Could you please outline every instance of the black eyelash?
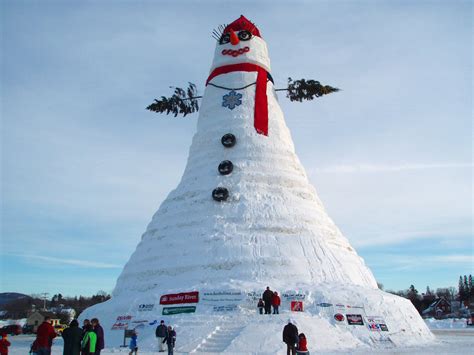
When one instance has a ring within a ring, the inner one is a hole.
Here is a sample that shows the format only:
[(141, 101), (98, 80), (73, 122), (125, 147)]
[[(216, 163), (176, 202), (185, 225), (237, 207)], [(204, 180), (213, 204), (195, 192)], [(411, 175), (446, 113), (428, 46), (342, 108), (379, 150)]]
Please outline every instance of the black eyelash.
[(218, 26), (217, 29), (213, 29), (212, 34), (211, 36), (219, 42), (223, 34), (223, 32), (227, 25), (224, 25), (222, 24)]

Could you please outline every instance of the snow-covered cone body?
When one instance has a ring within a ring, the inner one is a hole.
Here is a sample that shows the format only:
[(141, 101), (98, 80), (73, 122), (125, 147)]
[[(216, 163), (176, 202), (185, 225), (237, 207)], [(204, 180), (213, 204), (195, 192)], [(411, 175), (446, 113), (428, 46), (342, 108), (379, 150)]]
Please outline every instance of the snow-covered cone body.
[[(326, 213), (297, 156), (271, 81), (267, 83), (268, 117), (268, 136), (257, 133), (254, 124), (254, 112), (257, 72), (234, 71), (213, 77), (204, 93), (198, 120), (197, 131), (193, 139), (186, 168), (180, 183), (161, 205), (118, 281), (114, 293), (115, 297), (126, 291), (146, 291), (152, 289), (174, 289), (178, 285), (184, 287), (220, 286), (224, 283), (253, 283), (285, 287), (292, 287), (330, 282), (355, 284), (373, 288), (377, 287), (374, 277)], [(270, 72), (270, 62), (265, 42), (259, 36), (252, 36), (249, 40), (217, 45), (211, 70), (236, 63), (254, 63)], [(230, 198), (220, 203), (213, 200), (212, 191), (217, 187), (226, 187)], [(226, 160), (233, 162), (233, 171), (227, 175), (221, 175), (218, 170), (219, 163)], [(228, 149), (222, 145), (221, 138), (229, 132), (236, 137), (236, 144)], [(225, 95), (235, 96), (236, 107), (225, 106)], [(246, 47), (250, 49), (237, 56), (225, 55), (226, 51), (237, 51)]]
[[(373, 275), (327, 214), (295, 153), (295, 149), (272, 83), (267, 46), (253, 24), (242, 17), (225, 29), (222, 39), (217, 45), (213, 62), (201, 105), (196, 133), (193, 139), (186, 168), (179, 186), (170, 193), (154, 216), (135, 251), (118, 279), (112, 300), (103, 309), (113, 309), (116, 315), (136, 312), (139, 303), (150, 302), (157, 305), (161, 295), (188, 291), (231, 290), (245, 294), (259, 292), (269, 285), (274, 289), (282, 291), (294, 290), (305, 295), (307, 311), (320, 317), (321, 313), (315, 305), (319, 302), (362, 304), (370, 315), (379, 315), (394, 323), (398, 313), (411, 316), (410, 325), (390, 324), (390, 330), (405, 331), (410, 327), (427, 339), (431, 336), (412, 306), (406, 301), (379, 291)], [(213, 200), (213, 190), (219, 187), (225, 188), (229, 196), (220, 196), (224, 201)], [(222, 137), (231, 133), (235, 138), (235, 144), (229, 147), (223, 146)], [(212, 311), (198, 303), (196, 312), (212, 316)], [(335, 323), (330, 315), (328, 323)], [(237, 309), (245, 309), (245, 303)]]

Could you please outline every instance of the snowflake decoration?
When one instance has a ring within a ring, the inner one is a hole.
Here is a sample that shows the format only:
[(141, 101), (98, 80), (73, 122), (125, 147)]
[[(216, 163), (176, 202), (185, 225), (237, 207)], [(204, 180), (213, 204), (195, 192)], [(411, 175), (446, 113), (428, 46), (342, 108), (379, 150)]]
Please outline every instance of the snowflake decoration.
[(233, 90), (228, 94), (224, 95), (223, 98), (222, 106), (225, 107), (230, 108), (228, 109), (232, 110), (237, 106), (241, 105), (242, 101), (242, 94), (238, 93), (237, 93)]

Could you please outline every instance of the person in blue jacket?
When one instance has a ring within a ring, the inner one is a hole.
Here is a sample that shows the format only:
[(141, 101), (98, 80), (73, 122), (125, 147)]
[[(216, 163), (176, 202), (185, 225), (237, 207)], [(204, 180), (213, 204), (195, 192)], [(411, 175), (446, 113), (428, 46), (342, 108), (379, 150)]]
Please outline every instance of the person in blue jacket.
[(134, 331), (130, 341), (129, 347), (130, 349), (129, 355), (132, 355), (133, 352), (135, 352), (135, 355), (138, 353), (137, 333)]

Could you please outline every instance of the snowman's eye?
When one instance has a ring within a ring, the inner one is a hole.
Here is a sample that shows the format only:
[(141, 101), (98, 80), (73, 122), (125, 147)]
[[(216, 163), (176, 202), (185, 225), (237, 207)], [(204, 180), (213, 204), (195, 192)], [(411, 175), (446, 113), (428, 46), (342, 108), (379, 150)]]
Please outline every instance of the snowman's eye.
[(223, 34), (219, 42), (221, 44), (225, 44), (230, 42), (230, 34), (228, 33), (224, 34)]
[(239, 31), (238, 36), (239, 39), (243, 41), (247, 41), (251, 39), (252, 35), (249, 31), (245, 30), (241, 30), (243, 31)]

